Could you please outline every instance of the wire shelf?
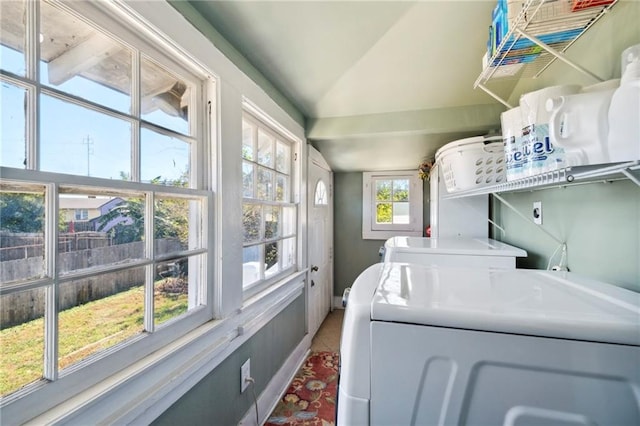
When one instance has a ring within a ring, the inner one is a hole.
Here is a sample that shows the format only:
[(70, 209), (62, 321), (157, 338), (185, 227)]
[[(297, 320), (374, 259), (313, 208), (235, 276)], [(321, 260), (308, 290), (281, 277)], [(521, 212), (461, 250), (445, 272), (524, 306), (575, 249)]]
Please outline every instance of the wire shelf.
[(571, 167), (504, 183), (445, 194), (443, 198), (448, 199), (495, 193), (509, 192), (528, 191), (561, 186), (567, 186), (585, 183), (606, 181), (625, 180), (631, 180), (640, 187), (640, 160), (630, 162), (581, 166)]
[[(593, 2), (594, 6), (583, 8), (586, 4), (569, 0), (527, 0), (522, 9), (515, 19), (510, 21), (510, 26), (509, 30), (475, 82), (473, 87), (485, 89), (484, 85), (493, 79), (510, 78), (537, 77), (563, 53), (583, 34), (617, 3), (617, 0), (607, 4), (600, 2)], [(544, 43), (538, 43), (526, 37), (525, 33), (534, 36)], [(583, 6), (576, 7), (576, 3)]]

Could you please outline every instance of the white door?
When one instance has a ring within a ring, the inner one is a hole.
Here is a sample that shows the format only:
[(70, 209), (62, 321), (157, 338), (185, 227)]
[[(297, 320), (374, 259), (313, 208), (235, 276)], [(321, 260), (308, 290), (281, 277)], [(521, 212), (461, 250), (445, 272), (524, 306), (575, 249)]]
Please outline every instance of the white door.
[(308, 297), (308, 328), (310, 335), (314, 336), (331, 308), (331, 302), (333, 295), (333, 262), (332, 258), (333, 246), (332, 240), (333, 234), (332, 172), (324, 159), (319, 152), (312, 147), (309, 147), (308, 168), (308, 224), (309, 228), (308, 248), (310, 273), (307, 281)]

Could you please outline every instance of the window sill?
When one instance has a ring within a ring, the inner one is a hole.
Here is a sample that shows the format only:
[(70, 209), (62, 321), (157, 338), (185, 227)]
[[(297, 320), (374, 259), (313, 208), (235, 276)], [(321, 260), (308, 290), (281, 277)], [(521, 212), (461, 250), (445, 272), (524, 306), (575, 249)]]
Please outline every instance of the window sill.
[[(26, 423), (34, 425), (57, 423), (126, 424), (147, 424), (153, 421), (236, 350), (303, 293), (305, 271), (292, 275), (247, 301), (242, 309), (229, 318), (209, 322), (140, 361)], [(3, 418), (9, 423), (14, 423), (11, 419)]]
[(362, 234), (362, 239), (375, 240), (386, 240), (393, 237), (398, 236), (419, 237), (423, 237), (422, 231), (392, 231), (386, 230), (382, 231), (368, 230), (364, 230)]

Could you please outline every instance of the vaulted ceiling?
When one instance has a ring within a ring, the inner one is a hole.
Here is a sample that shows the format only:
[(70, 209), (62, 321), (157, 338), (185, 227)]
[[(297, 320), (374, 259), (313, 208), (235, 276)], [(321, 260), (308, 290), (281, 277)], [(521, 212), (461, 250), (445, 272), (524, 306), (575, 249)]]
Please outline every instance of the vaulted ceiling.
[(307, 137), (321, 152), (335, 171), (413, 169), (444, 144), (458, 138), (482, 134), (499, 129), (499, 113), (505, 109), (481, 90), (474, 90), (473, 84), (480, 72), (494, 0), (443, 1), (189, 1), (194, 9), (204, 18), (306, 116)]

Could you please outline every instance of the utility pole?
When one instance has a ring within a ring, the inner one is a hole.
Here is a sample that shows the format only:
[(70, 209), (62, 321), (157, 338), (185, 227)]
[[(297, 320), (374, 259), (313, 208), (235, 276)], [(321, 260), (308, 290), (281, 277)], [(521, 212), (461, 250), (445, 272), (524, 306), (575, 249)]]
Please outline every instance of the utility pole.
[(87, 176), (90, 176), (90, 155), (93, 154), (92, 148), (93, 142), (89, 135), (87, 135), (86, 139), (84, 139), (82, 143), (86, 145), (87, 147)]

